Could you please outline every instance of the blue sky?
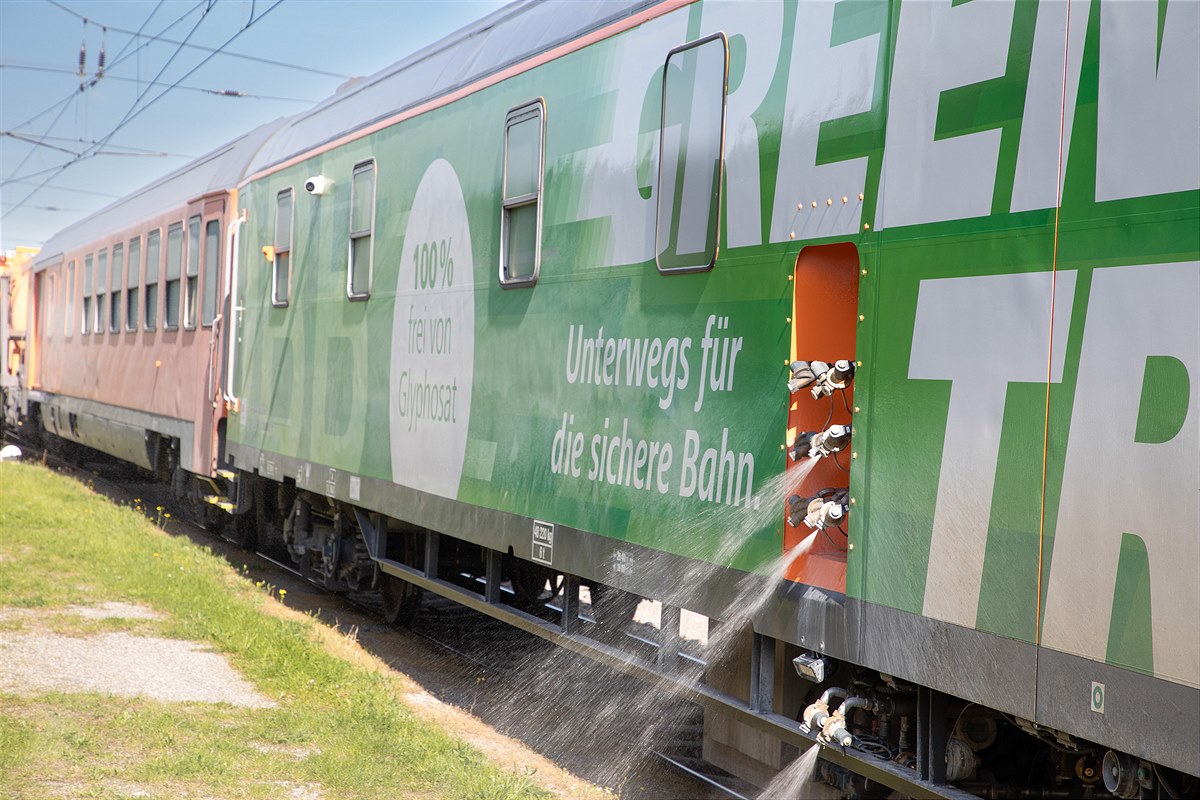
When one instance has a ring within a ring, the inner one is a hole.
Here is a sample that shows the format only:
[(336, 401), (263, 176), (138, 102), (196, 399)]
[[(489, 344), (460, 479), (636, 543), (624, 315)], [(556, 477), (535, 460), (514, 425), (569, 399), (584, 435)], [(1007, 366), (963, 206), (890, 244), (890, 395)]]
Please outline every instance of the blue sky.
[[(21, 245), (39, 246), (55, 232), (263, 122), (303, 110), (331, 94), (349, 77), (369, 75), (507, 3), (502, 0), (233, 0), (0, 0), (0, 253)], [(78, 75), (81, 44), (86, 46), (83, 80)], [(105, 70), (98, 74), (101, 49), (105, 55)]]

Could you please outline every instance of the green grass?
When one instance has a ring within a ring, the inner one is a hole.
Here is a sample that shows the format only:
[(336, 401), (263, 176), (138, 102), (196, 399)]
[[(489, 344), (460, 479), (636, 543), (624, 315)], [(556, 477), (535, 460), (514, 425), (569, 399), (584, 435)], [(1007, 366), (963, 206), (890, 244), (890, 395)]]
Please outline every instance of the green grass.
[[(206, 549), (165, 534), (142, 514), (99, 497), (79, 483), (34, 465), (0, 464), (0, 607), (34, 610), (0, 619), (0, 633), (26, 629), (83, 635), (119, 630), (204, 642), (220, 653), (278, 707), (254, 710), (222, 704), (172, 703), (88, 693), (0, 694), (0, 798), (19, 800), (59, 797), (100, 798), (132, 797), (278, 798), (292, 795), (328, 798), (500, 799), (548, 797), (527, 776), (510, 774), (489, 764), (478, 751), (413, 716), (401, 699), (403, 689), (398, 677), (348, 661), (329, 646), (329, 633), (314, 620), (267, 613), (269, 587), (255, 586)], [(96, 605), (108, 601), (139, 603), (163, 613), (162, 620), (84, 620), (54, 612), (70, 605)]]

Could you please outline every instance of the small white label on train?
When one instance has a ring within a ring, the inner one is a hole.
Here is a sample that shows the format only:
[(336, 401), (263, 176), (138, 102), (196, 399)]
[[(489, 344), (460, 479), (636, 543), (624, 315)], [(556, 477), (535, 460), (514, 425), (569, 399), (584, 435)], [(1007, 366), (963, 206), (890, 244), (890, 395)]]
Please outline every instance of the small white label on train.
[(555, 528), (554, 524), (536, 520), (533, 522), (531, 560), (547, 565), (553, 565), (553, 548)]

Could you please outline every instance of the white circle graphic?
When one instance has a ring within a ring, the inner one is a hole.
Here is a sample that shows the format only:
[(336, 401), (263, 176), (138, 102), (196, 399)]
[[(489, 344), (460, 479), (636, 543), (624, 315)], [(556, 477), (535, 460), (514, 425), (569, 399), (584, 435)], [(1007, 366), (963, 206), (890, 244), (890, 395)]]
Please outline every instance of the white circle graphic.
[(429, 165), (419, 184), (408, 220), (398, 272), (392, 338), (390, 386), (390, 438), (393, 482), (449, 498), (457, 497), (465, 452), (470, 410), (474, 347), (474, 308), (472, 251), (465, 199), (456, 173), (448, 161), (440, 158)]

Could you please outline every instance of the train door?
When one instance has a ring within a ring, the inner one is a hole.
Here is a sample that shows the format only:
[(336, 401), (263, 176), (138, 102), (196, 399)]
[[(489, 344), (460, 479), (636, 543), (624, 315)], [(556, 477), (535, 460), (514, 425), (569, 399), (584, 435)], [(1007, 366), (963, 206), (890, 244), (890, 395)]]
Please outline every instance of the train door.
[(842, 593), (846, 591), (846, 555), (848, 550), (849, 474), (850, 470), (855, 358), (860, 263), (857, 248), (849, 243), (804, 247), (795, 264), (792, 324), (790, 398), (787, 433), (789, 474), (794, 475), (788, 500), (784, 532), (784, 552), (798, 553), (785, 574), (788, 579)]
[(223, 241), (226, 201), (223, 196), (205, 200), (201, 213), (195, 219), (198, 256), (194, 304), (195, 322), (200, 333), (198, 343), (202, 345), (204, 383), (203, 406), (198, 417), (197, 463), (209, 474), (216, 472), (219, 449), (218, 435), (225, 412), (221, 389), (222, 337), (223, 327), (219, 304), (222, 293), (221, 280), (223, 268)]
[(50, 331), (51, 322), (46, 312), (46, 305), (50, 289), (49, 274), (45, 269), (33, 272), (33, 282), (29, 306), (30, 310), (29, 321), (32, 335), (27, 338), (26, 345), (25, 361), (28, 383), (31, 388), (41, 387), (41, 353), (44, 349), (43, 344)]

